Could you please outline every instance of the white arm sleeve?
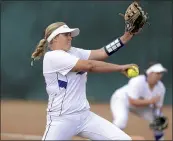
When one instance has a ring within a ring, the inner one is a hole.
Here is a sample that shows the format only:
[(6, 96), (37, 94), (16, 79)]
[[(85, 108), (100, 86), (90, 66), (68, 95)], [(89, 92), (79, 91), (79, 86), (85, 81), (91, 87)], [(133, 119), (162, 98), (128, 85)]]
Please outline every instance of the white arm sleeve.
[(90, 56), (91, 50), (85, 50), (80, 48), (76, 48), (77, 51), (80, 57), (80, 59), (84, 60), (88, 60), (89, 56)]
[(55, 51), (50, 54), (49, 55), (49, 59), (50, 59), (49, 63), (51, 63), (51, 71), (54, 72), (58, 72), (62, 74), (62, 75), (66, 75), (76, 64), (79, 59), (80, 58), (74, 57), (76, 56), (71, 55), (68, 53), (64, 51), (60, 50), (59, 51)]

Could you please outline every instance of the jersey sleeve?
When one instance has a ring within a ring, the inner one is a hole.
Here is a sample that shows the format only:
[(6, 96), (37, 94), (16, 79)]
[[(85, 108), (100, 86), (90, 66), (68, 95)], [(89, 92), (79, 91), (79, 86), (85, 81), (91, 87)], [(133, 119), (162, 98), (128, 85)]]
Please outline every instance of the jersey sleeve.
[(71, 55), (68, 53), (64, 51), (55, 51), (55, 52), (51, 54), (50, 59), (51, 67), (53, 72), (59, 72), (60, 74), (65, 75), (74, 67), (79, 59), (80, 58), (74, 57), (76, 56)]
[(143, 84), (139, 82), (137, 78), (133, 78), (135, 79), (131, 79), (128, 83), (128, 87), (127, 92), (128, 90), (128, 96), (133, 99), (139, 99), (141, 94), (142, 85)]
[(88, 60), (91, 52), (91, 50), (87, 50), (79, 48), (76, 48), (78, 52), (79, 56), (80, 54), (80, 59), (84, 60)]

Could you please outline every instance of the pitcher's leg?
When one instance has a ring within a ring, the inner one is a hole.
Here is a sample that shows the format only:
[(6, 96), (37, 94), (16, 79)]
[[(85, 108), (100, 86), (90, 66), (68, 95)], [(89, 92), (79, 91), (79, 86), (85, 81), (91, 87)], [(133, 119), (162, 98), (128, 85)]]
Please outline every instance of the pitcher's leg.
[(131, 140), (131, 137), (129, 136), (124, 132), (117, 127), (113, 124), (107, 120), (91, 112), (87, 119), (83, 126), (82, 125), (81, 131), (78, 135), (82, 137), (91, 139), (92, 140)]
[(71, 140), (72, 138), (76, 133), (76, 124), (73, 120), (69, 120), (65, 118), (64, 119), (62, 118), (63, 119), (60, 118), (55, 120), (51, 120), (51, 117), (50, 119), (47, 123), (45, 132), (43, 136), (42, 140)]

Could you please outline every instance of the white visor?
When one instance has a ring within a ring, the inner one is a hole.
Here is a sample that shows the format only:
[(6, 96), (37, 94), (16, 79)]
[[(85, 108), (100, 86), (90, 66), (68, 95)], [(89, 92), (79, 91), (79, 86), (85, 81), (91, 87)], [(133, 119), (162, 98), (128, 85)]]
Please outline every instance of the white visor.
[(53, 38), (59, 34), (63, 33), (67, 33), (70, 32), (71, 33), (71, 37), (75, 37), (75, 36), (79, 35), (80, 30), (78, 29), (80, 28), (70, 28), (66, 25), (62, 25), (64, 26), (61, 26), (52, 32), (48, 38), (47, 39), (48, 42), (50, 42)]
[(155, 64), (148, 68), (146, 72), (146, 74), (149, 74), (153, 72), (158, 73), (163, 72), (167, 72), (167, 69), (162, 66), (162, 65), (158, 63), (159, 64)]

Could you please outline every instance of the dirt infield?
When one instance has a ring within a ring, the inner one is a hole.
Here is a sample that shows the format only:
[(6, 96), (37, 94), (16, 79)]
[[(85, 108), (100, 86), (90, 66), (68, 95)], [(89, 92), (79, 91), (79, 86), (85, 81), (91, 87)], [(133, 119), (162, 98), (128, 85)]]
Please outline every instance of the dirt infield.
[[(26, 139), (33, 140), (39, 139), (43, 134), (45, 128), (47, 103), (45, 102), (22, 101), (21, 101), (1, 101), (1, 140), (22, 140)], [(124, 131), (130, 135), (139, 135), (144, 136), (146, 140), (153, 140), (152, 133), (148, 126), (148, 122), (143, 120), (131, 114), (130, 113), (129, 120), (126, 130)], [(112, 118), (110, 109), (108, 104), (91, 104), (91, 110), (94, 112), (112, 122)], [(165, 115), (168, 116), (169, 120), (169, 127), (166, 131), (165, 136), (165, 140), (172, 140), (172, 106), (168, 106), (163, 109)], [(76, 140), (78, 140), (82, 138), (76, 137), (72, 138)]]

